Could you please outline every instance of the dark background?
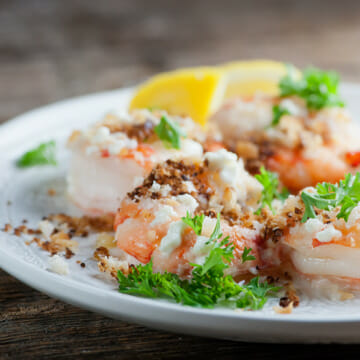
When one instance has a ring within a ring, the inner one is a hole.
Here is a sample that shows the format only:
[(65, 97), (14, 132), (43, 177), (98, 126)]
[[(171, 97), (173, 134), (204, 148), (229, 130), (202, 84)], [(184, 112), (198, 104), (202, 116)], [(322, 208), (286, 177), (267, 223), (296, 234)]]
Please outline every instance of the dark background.
[[(61, 99), (92, 92), (132, 85), (157, 72), (178, 67), (218, 63), (237, 59), (266, 58), (291, 62), (301, 67), (311, 64), (327, 69), (337, 70), (345, 80), (360, 81), (360, 1), (341, 0), (327, 1), (248, 1), (206, 0), (202, 1), (140, 0), (96, 0), (72, 1), (0, 0), (0, 123), (27, 110)], [(203, 357), (225, 359), (237, 358), (260, 359), (318, 357), (325, 356), (329, 359), (349, 358), (357, 356), (360, 346), (318, 346), (251, 344), (175, 335), (105, 318), (60, 302), (29, 288), (0, 270), (0, 358), (48, 358), (85, 357), (130, 359)]]

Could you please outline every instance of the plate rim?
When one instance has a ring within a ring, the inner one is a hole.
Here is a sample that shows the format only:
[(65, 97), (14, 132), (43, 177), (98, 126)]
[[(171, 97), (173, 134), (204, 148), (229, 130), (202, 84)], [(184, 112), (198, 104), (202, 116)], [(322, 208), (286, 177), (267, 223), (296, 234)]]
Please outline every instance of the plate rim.
[[(181, 314), (184, 312), (194, 314), (199, 314), (214, 317), (218, 317), (232, 319), (239, 319), (259, 321), (303, 323), (341, 323), (345, 322), (360, 323), (360, 312), (357, 319), (352, 315), (346, 315), (342, 318), (327, 315), (323, 318), (313, 318), (313, 314), (305, 317), (303, 313), (300, 317), (293, 317), (292, 314), (283, 315), (271, 314), (265, 314), (260, 311), (247, 311), (235, 312), (226, 310), (223, 312), (218, 312), (219, 309), (207, 309), (188, 306), (175, 303), (168, 301), (155, 300), (119, 293), (115, 290), (101, 289), (101, 293), (120, 299), (125, 302), (130, 302), (136, 305), (150, 307), (155, 307), (158, 309), (165, 308), (166, 310), (175, 311)], [(41, 292), (48, 294), (47, 290), (38, 290), (40, 286), (37, 281), (30, 280), (30, 274), (38, 275), (38, 278), (47, 278), (54, 284), (70, 290), (79, 290), (94, 294), (95, 287), (89, 284), (85, 284), (67, 277), (50, 272), (26, 261), (20, 258), (15, 257), (13, 253), (3, 249), (0, 252), (0, 266), (8, 273), (29, 286), (36, 289)], [(10, 266), (13, 261), (21, 265), (22, 272), (18, 271)], [(62, 294), (54, 294), (49, 290), (50, 295), (59, 299), (65, 298)], [(84, 304), (85, 309), (88, 304)]]

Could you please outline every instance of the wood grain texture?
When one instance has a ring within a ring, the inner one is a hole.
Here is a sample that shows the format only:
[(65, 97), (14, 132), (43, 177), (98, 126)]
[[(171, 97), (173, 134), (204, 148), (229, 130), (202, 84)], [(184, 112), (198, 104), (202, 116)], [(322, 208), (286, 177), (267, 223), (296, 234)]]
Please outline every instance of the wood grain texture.
[[(235, 59), (270, 58), (294, 63), (300, 67), (310, 64), (339, 71), (345, 80), (360, 81), (360, 2), (348, 0), (314, 1), (283, 1), (191, 0), (173, 1), (165, 0), (59, 1), (23, 0), (0, 0), (0, 122), (38, 106), (69, 97), (134, 84), (157, 72), (182, 66), (219, 63)], [(26, 286), (0, 270), (0, 359), (100, 358), (132, 359), (202, 357), (225, 359), (235, 358), (270, 359), (278, 358), (299, 359), (310, 355), (314, 358), (326, 354), (328, 359), (351, 358), (358, 354), (357, 346), (285, 346), (241, 343), (175, 335), (113, 320), (74, 307), (48, 297)]]

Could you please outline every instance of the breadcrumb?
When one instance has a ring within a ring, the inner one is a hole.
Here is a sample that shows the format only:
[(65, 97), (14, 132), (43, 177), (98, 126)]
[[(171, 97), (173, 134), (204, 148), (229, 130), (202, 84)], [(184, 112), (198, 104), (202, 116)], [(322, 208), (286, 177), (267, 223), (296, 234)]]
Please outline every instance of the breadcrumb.
[(117, 258), (110, 256), (104, 256), (98, 263), (98, 267), (100, 271), (105, 273), (109, 275), (113, 278), (117, 279), (117, 273), (120, 269), (124, 274), (128, 274), (129, 270), (129, 265), (127, 261), (122, 260), (118, 260)]
[(281, 314), (291, 314), (293, 309), (293, 302), (291, 302), (285, 307), (274, 306), (273, 309), (276, 313)]
[(48, 264), (49, 264), (49, 270), (60, 275), (68, 275), (69, 273), (69, 267), (65, 260), (61, 256), (57, 255), (53, 255), (55, 256), (50, 257)]
[(51, 188), (49, 189), (48, 190), (48, 195), (51, 196), (55, 196), (56, 194), (56, 190)]

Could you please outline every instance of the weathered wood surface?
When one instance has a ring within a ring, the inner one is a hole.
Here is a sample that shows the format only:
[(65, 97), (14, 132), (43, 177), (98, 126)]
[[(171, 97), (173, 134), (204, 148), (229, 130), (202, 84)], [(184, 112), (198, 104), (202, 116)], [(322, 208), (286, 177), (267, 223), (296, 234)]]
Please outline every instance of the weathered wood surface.
[[(0, 123), (27, 110), (64, 98), (133, 84), (156, 72), (183, 66), (218, 63), (235, 59), (258, 58), (271, 58), (294, 63), (300, 67), (310, 64), (339, 71), (345, 80), (360, 81), (360, 2), (348, 0), (318, 1), (247, 1), (185, 0), (181, 1), (153, 0), (72, 1), (0, 0)], [(326, 354), (328, 359), (349, 358), (359, 352), (356, 346), (343, 347), (258, 345), (176, 335), (105, 318), (52, 299), (26, 286), (0, 270), (0, 358), (65, 358), (69, 357), (133, 358), (179, 358), (190, 357), (271, 359), (276, 358), (299, 359), (305, 356), (317, 357)]]

